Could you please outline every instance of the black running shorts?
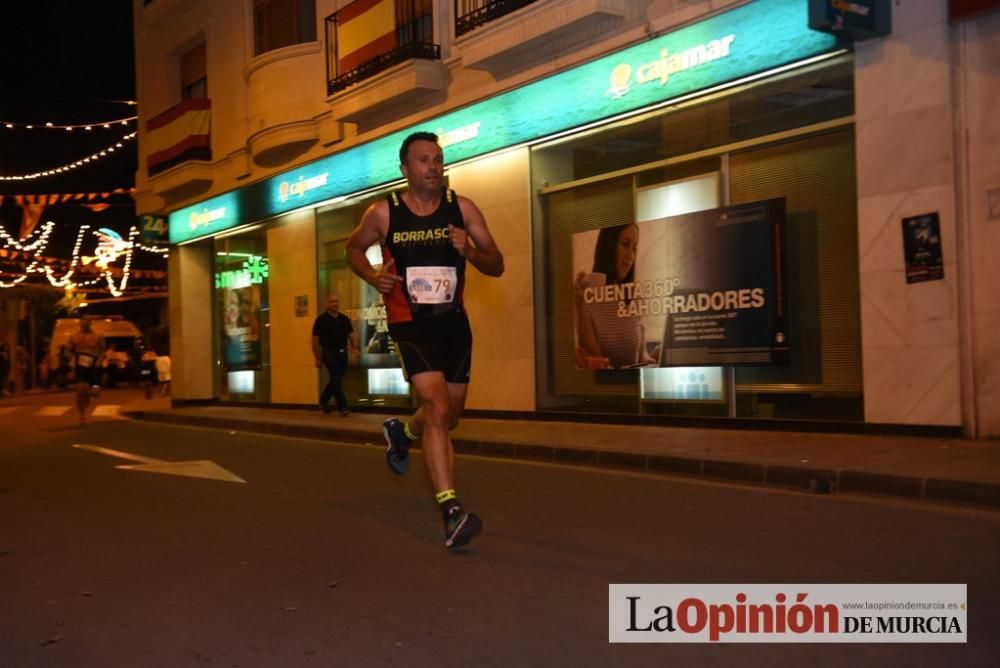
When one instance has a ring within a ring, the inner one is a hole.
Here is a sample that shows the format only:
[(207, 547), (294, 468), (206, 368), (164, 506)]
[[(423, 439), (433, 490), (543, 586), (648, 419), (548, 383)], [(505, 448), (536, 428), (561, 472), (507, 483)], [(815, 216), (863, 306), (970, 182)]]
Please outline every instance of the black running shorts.
[(79, 353), (76, 358), (75, 375), (77, 384), (85, 384), (93, 386), (100, 384), (100, 371), (97, 365), (97, 357), (86, 353)]
[(395, 344), (397, 354), (406, 380), (420, 373), (431, 371), (442, 372), (447, 382), (465, 384), (469, 382), (471, 366), (472, 336), (470, 325), (464, 312), (456, 311), (451, 313), (416, 319), (408, 322), (389, 324), (389, 333)]

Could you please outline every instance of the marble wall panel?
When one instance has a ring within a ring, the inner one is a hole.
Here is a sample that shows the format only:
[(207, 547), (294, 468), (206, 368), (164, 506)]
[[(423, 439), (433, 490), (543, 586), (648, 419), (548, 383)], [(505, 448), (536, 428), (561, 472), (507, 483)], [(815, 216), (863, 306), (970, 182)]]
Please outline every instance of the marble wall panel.
[(172, 380), (172, 397), (179, 399), (205, 399), (214, 397), (213, 368), (214, 352), (212, 330), (212, 258), (210, 245), (180, 246), (172, 249), (168, 262), (168, 282), (170, 297), (168, 309), (170, 325)]
[(862, 272), (875, 271), (901, 271), (906, 268), (903, 248), (902, 219), (911, 216), (934, 212), (938, 212), (942, 239), (942, 255), (945, 263), (956, 263), (958, 244), (955, 227), (953, 188), (950, 184), (860, 198), (859, 203), (859, 217), (864, 223), (859, 230), (859, 264)]
[(533, 358), (520, 359), (510, 358), (503, 360), (488, 360), (474, 359), (472, 369), (472, 383), (470, 384), (467, 407), (472, 408), (517, 411), (532, 411), (536, 410), (535, 395), (535, 367)]
[[(904, 272), (871, 272), (862, 275), (862, 316), (864, 324), (862, 341), (865, 347), (928, 345), (944, 346), (954, 345), (958, 337), (958, 313), (957, 290), (954, 282), (934, 281), (906, 284)], [(945, 265), (945, 273), (954, 275), (957, 270), (957, 265)]]
[[(316, 296), (316, 235), (313, 211), (288, 215), (281, 223), (268, 229), (267, 239), (270, 268), (269, 282), (271, 365), (271, 402), (314, 404), (317, 398), (318, 375), (311, 349), (311, 330), (314, 318), (325, 306), (325, 296)], [(307, 295), (309, 299), (309, 313), (302, 317), (295, 317), (295, 296)]]
[(865, 386), (865, 421), (872, 423), (938, 425), (956, 425), (961, 423), (961, 412), (957, 345), (942, 346), (895, 346), (887, 347), (871, 346), (865, 348), (864, 368)]
[(493, 236), (505, 258), (505, 274), (498, 279), (484, 276), (471, 267), (467, 277), (465, 300), (474, 333), (473, 370), (467, 404), (469, 408), (497, 410), (535, 410), (533, 302), (531, 296), (530, 198), (527, 149), (520, 149), (450, 169), (450, 185), (460, 194), (472, 199), (482, 211)]
[[(949, 32), (942, 2), (917, 0), (893, 6), (893, 35), (858, 45), (855, 70), (859, 248), (865, 413), (867, 422), (901, 424), (958, 425), (962, 423), (960, 346), (959, 239), (956, 220), (954, 127)], [(945, 280), (906, 284), (902, 234), (902, 218), (935, 211), (939, 213)]]
[(977, 430), (980, 435), (994, 437), (1000, 436), (1000, 334), (1000, 311), (979, 312), (975, 317), (974, 336), (976, 355), (975, 372), (975, 380), (977, 408)]
[[(858, 160), (858, 196), (863, 197), (901, 192), (953, 183), (954, 177), (951, 105), (944, 104), (878, 117), (857, 116)], [(949, 91), (938, 91), (943, 99), (947, 99)], [(883, 82), (883, 87), (891, 87), (891, 82)]]

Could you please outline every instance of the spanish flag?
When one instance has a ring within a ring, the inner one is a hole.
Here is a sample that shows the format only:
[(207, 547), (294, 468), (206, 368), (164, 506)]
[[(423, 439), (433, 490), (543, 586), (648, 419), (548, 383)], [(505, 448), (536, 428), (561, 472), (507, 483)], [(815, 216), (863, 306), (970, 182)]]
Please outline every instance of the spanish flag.
[(339, 74), (344, 74), (353, 70), (379, 55), (392, 50), (396, 45), (395, 31), (396, 27), (395, 6), (394, 0), (356, 0), (337, 12), (337, 41)]
[(146, 122), (147, 168), (149, 175), (153, 175), (187, 160), (211, 160), (210, 134), (211, 104), (210, 99), (200, 98), (189, 98)]

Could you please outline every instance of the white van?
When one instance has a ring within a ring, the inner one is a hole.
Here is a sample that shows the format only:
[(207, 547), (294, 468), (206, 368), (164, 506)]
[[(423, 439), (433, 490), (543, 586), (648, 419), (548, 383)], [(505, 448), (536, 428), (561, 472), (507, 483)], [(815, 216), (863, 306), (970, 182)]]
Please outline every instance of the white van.
[[(93, 330), (103, 337), (107, 350), (113, 345), (117, 352), (108, 360), (122, 369), (127, 362), (129, 353), (133, 348), (135, 339), (143, 335), (135, 324), (118, 316), (88, 317), (92, 324)], [(66, 346), (68, 353), (71, 336), (80, 330), (80, 318), (62, 318), (56, 320), (50, 343), (49, 356), (50, 368), (54, 371), (59, 368), (59, 351), (61, 346)]]

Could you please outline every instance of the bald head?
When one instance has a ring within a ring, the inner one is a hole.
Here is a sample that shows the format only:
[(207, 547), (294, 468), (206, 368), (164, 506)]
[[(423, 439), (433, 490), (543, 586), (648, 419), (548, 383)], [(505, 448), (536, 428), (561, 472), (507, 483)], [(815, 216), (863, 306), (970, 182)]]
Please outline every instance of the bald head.
[(333, 292), (328, 295), (327, 302), (326, 311), (332, 315), (336, 315), (339, 311), (340, 305), (340, 298), (338, 293)]

